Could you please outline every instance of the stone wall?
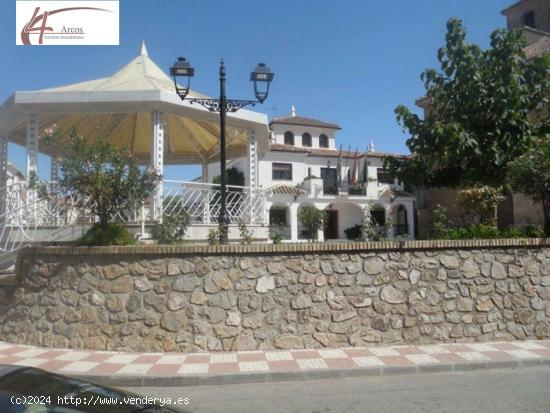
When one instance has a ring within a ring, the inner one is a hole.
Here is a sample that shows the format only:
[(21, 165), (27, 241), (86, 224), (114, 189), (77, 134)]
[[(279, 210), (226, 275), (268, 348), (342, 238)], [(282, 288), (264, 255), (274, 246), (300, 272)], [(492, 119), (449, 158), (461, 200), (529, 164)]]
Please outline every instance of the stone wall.
[(425, 343), (546, 338), (550, 336), (550, 240), (495, 240), (491, 241), (465, 241), (357, 243), (207, 247), (38, 248), (26, 250), (18, 260), (18, 285), (5, 304), (0, 320), (0, 340), (47, 346), (110, 350), (165, 351), (238, 350), (356, 346), (392, 343)]

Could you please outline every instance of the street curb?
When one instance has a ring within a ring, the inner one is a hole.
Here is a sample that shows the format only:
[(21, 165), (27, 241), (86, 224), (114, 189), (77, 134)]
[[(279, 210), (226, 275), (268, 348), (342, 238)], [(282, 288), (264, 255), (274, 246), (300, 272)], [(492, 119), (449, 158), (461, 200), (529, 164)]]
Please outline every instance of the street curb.
[(458, 373), (471, 371), (526, 368), (550, 365), (550, 356), (533, 359), (512, 360), (500, 361), (479, 361), (459, 363), (414, 365), (410, 366), (385, 366), (339, 369), (327, 369), (296, 371), (254, 372), (248, 373), (222, 374), (215, 375), (209, 374), (203, 374), (184, 376), (164, 376), (120, 375), (113, 376), (99, 375), (72, 375), (70, 376), (106, 385), (125, 387), (186, 387), (212, 385), (267, 383), (294, 381), (316, 380), (342, 378), (378, 377), (400, 375), (410, 375), (444, 373)]

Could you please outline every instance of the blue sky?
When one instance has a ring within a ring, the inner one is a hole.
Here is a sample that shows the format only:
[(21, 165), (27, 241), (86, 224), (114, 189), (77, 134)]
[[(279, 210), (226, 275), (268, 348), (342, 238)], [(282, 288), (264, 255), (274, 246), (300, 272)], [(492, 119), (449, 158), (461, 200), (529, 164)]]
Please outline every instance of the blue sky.
[[(424, 68), (437, 66), (436, 51), (444, 43), (445, 25), (449, 17), (460, 17), (467, 27), (470, 41), (487, 47), (492, 30), (506, 25), (500, 11), (515, 1), (511, 0), (346, 0), (237, 0), (121, 0), (120, 46), (75, 46), (24, 47), (15, 45), (15, 0), (0, 0), (0, 79), (0, 98), (3, 102), (16, 90), (32, 90), (107, 76), (115, 72), (135, 56), (142, 40), (146, 41), (151, 58), (166, 70), (178, 55), (186, 56), (197, 70), (191, 87), (214, 96), (218, 89), (217, 70), (220, 57), (225, 59), (228, 72), (228, 93), (231, 98), (252, 98), (252, 88), (247, 76), (258, 61), (265, 61), (276, 74), (269, 98), (258, 110), (272, 117), (289, 114), (291, 103), (296, 106), (298, 114), (339, 123), (343, 128), (337, 136), (338, 144), (364, 149), (372, 138), (378, 151), (406, 153), (405, 135), (395, 120), (394, 109), (398, 104), (414, 105), (414, 99), (424, 94), (419, 75)], [(197, 168), (172, 168), (165, 173), (169, 179), (188, 179), (196, 176)], [(24, 171), (24, 149), (10, 145), (10, 159)], [(50, 164), (43, 158), (40, 163), (41, 175), (46, 179)]]

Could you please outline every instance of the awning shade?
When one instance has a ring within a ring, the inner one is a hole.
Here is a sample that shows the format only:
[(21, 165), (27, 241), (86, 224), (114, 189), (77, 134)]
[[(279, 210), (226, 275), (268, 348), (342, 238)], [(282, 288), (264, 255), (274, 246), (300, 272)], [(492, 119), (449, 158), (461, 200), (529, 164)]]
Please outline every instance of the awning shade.
[[(38, 117), (41, 132), (55, 125), (60, 132), (67, 132), (72, 128), (89, 140), (103, 139), (118, 146), (128, 145), (134, 154), (145, 161), (150, 158), (151, 144), (151, 111), (158, 111), (164, 113), (165, 137), (165, 164), (186, 164), (217, 160), (219, 155), (219, 116), (198, 105), (180, 101), (175, 92), (173, 82), (148, 56), (146, 48), (143, 44), (139, 55), (111, 77), (88, 81), (60, 87), (28, 92), (17, 92), (0, 107), (0, 133), (10, 141), (22, 145), (26, 145), (27, 119), (29, 113), (35, 113)], [(246, 109), (227, 116), (227, 157), (245, 156), (249, 132), (253, 132), (258, 140), (260, 152), (268, 146), (267, 116)], [(42, 146), (39, 151), (52, 155), (56, 150)], [(192, 90), (189, 96), (207, 97)]]

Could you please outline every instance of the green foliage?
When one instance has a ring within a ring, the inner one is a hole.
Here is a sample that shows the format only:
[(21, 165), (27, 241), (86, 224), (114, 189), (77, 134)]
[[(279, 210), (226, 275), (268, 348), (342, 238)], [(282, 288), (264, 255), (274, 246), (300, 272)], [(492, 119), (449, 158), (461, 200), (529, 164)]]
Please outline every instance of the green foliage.
[(348, 194), (351, 195), (365, 195), (366, 193), (366, 189), (364, 185), (354, 184), (356, 185), (350, 185), (348, 189)]
[(362, 227), (360, 224), (356, 224), (355, 226), (349, 227), (344, 230), (345, 235), (348, 240), (361, 240), (362, 238)]
[(479, 223), (491, 225), (496, 225), (496, 212), (498, 204), (504, 200), (502, 188), (496, 188), (488, 186), (477, 186), (471, 188), (460, 190), (457, 195), (456, 201), (459, 207), (463, 212), (465, 219), (472, 223)]
[(79, 206), (90, 210), (93, 214), (98, 216), (101, 224), (106, 225), (114, 215), (123, 213), (141, 205), (144, 199), (153, 193), (156, 181), (161, 178), (155, 173), (141, 169), (128, 148), (118, 148), (106, 142), (99, 140), (88, 144), (83, 137), (77, 135), (73, 129), (70, 133), (70, 143), (61, 163), (62, 177), (59, 182), (60, 188), (73, 195)]
[[(244, 174), (235, 167), (230, 168), (226, 169), (225, 180), (226, 185), (239, 186), (244, 186), (245, 180)], [(221, 184), (221, 176), (218, 175), (213, 178), (213, 184)]]
[(421, 76), (426, 89), (427, 115), (422, 119), (403, 105), (396, 108), (397, 120), (410, 136), (406, 143), (414, 157), (405, 160), (389, 157), (385, 159), (385, 165), (400, 181), (431, 186), (464, 187), (475, 185), (501, 186), (504, 182), (508, 164), (526, 152), (532, 144), (533, 136), (544, 136), (550, 132), (550, 117), (544, 115), (544, 111), (548, 106), (550, 95), (550, 54), (545, 54), (527, 61), (523, 48), (526, 44), (520, 30), (498, 30), (492, 33), (490, 49), (485, 50), (466, 41), (466, 31), (459, 19), (450, 19), (447, 24), (446, 45), (437, 51), (441, 70), (427, 69)]
[(135, 244), (135, 240), (131, 234), (121, 225), (114, 223), (100, 224), (102, 223), (96, 223), (84, 234), (79, 243), (80, 245), (89, 246), (130, 245)]
[(184, 239), (190, 220), (189, 215), (184, 211), (179, 211), (169, 214), (165, 214), (163, 217), (162, 223), (158, 223), (152, 228), (152, 237), (157, 240), (159, 244), (174, 244), (181, 243)]
[(312, 206), (306, 206), (300, 208), (298, 214), (298, 218), (302, 224), (303, 228), (302, 235), (309, 240), (317, 240), (318, 236), (318, 231), (324, 228), (326, 220), (326, 212), (318, 209)]
[(449, 237), (449, 233), (452, 229), (454, 225), (453, 221), (449, 217), (447, 208), (437, 204), (435, 209), (432, 212), (432, 222), (433, 238), (438, 239), (445, 239)]
[(208, 231), (207, 240), (209, 245), (219, 245), (220, 243), (219, 239), (220, 237), (219, 230), (213, 228)]
[(537, 226), (529, 225), (522, 228), (514, 227), (503, 229), (498, 229), (496, 226), (476, 223), (465, 227), (451, 228), (443, 235), (438, 237), (434, 237), (434, 239), (449, 239), (453, 240), (472, 239), (491, 239), (514, 238), (539, 238), (544, 236), (544, 232), (542, 228)]
[(272, 240), (274, 244), (280, 244), (284, 238), (284, 227), (281, 225), (271, 225), (269, 229), (269, 236), (271, 240)]
[(508, 179), (511, 186), (514, 190), (525, 193), (535, 202), (541, 203), (544, 214), (544, 227), (546, 236), (550, 238), (550, 134), (535, 141), (537, 145), (509, 164)]
[(251, 244), (253, 240), (253, 236), (251, 231), (247, 228), (246, 223), (244, 220), (239, 223), (239, 230), (241, 241), (241, 243), (247, 245)]

